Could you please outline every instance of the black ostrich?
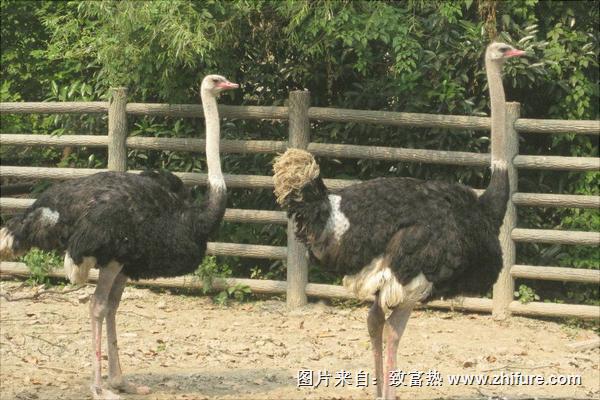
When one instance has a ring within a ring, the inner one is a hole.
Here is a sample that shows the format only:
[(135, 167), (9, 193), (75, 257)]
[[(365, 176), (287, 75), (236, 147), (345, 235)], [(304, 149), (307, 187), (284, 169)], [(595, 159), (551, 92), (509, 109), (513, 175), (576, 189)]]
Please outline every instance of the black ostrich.
[(55, 249), (66, 251), (64, 265), (67, 274), (72, 283), (86, 283), (90, 267), (100, 268), (96, 290), (90, 303), (93, 344), (92, 358), (93, 362), (92, 394), (95, 399), (117, 399), (118, 395), (101, 387), (101, 334), (103, 321), (106, 317), (108, 357), (108, 380), (111, 387), (124, 392), (143, 394), (149, 393), (148, 387), (137, 387), (125, 381), (122, 375), (118, 355), (115, 316), (127, 279), (167, 277), (183, 275), (193, 272), (201, 262), (205, 253), (207, 238), (218, 226), (225, 212), (227, 195), (219, 158), (220, 129), (216, 97), (223, 91), (239, 87), (218, 74), (204, 77), (201, 86), (201, 95), (206, 125), (206, 151), (209, 180), (208, 198), (203, 206), (195, 205), (182, 181), (170, 172), (147, 171), (138, 175), (126, 173), (105, 172), (55, 185), (42, 194), (23, 215), (13, 218), (0, 231), (0, 255), (6, 259), (26, 252), (31, 246), (47, 250)]
[[(330, 193), (321, 179), (318, 165), (310, 153), (296, 149), (288, 149), (274, 164), (275, 193), (278, 201), (296, 221), (296, 236), (308, 246), (311, 256), (322, 264), (347, 274), (342, 283), (360, 299), (376, 297), (368, 316), (368, 327), (374, 354), (378, 398), (395, 399), (395, 387), (390, 385), (390, 372), (396, 369), (397, 346), (411, 312), (417, 302), (437, 297), (469, 293), (485, 294), (497, 279), (503, 261), (498, 236), (505, 213), (509, 190), (506, 165), (492, 156), (492, 174), (490, 184), (480, 198), (471, 188), (459, 184), (403, 178), (385, 178), (372, 180), (345, 188), (334, 194)], [(493, 141), (504, 137), (505, 101), (501, 78), (501, 66), (505, 59), (525, 53), (503, 43), (492, 43), (487, 49), (485, 57), (492, 107), (491, 112)], [(386, 362), (384, 367), (382, 356), (382, 341), (386, 342)], [(392, 313), (386, 320), (385, 311), (389, 309)]]

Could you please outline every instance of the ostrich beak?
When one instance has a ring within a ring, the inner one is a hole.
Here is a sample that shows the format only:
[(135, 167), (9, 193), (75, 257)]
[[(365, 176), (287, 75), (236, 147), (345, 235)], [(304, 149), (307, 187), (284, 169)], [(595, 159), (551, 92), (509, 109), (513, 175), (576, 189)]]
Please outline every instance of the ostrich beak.
[(225, 82), (220, 82), (216, 84), (217, 87), (222, 89), (224, 90), (228, 90), (235, 89), (239, 88), (239, 84), (227, 81)]
[(522, 56), (526, 54), (526, 52), (522, 50), (514, 49), (512, 50), (510, 50), (504, 53), (506, 58)]

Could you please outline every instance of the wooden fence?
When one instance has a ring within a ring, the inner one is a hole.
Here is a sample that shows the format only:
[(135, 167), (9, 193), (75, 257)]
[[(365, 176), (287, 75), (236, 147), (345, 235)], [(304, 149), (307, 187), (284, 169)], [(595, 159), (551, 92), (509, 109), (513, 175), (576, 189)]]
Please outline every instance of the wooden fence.
[[(508, 211), (501, 234), (504, 257), (504, 265), (500, 278), (494, 287), (492, 299), (476, 298), (463, 298), (447, 301), (438, 300), (427, 303), (428, 307), (490, 312), (498, 319), (505, 318), (512, 313), (539, 316), (565, 316), (600, 320), (600, 307), (536, 302), (524, 304), (514, 300), (514, 278), (567, 281), (600, 285), (600, 271), (546, 266), (516, 265), (515, 242), (527, 242), (597, 246), (600, 242), (600, 233), (517, 228), (516, 206), (600, 208), (600, 196), (524, 193), (517, 192), (517, 173), (519, 169), (534, 169), (580, 171), (598, 171), (600, 166), (600, 158), (518, 155), (518, 132), (537, 134), (553, 134), (566, 133), (592, 135), (600, 135), (600, 121), (573, 121), (530, 119), (519, 118), (519, 103), (507, 103), (507, 159), (512, 183)], [(275, 154), (289, 147), (305, 148), (317, 156), (367, 159), (486, 167), (490, 165), (490, 155), (477, 153), (317, 143), (310, 142), (310, 120), (361, 123), (395, 126), (490, 130), (490, 118), (486, 117), (423, 114), (310, 107), (310, 94), (306, 91), (290, 92), (289, 107), (232, 106), (219, 105), (220, 116), (227, 118), (289, 120), (289, 141), (221, 140), (221, 151), (225, 153)], [(205, 139), (127, 137), (127, 115), (141, 115), (183, 117), (203, 117), (201, 105), (182, 105), (127, 103), (126, 88), (114, 88), (110, 102), (60, 102), (0, 103), (0, 114), (46, 113), (58, 114), (108, 113), (108, 135), (49, 135), (1, 133), (0, 140), (1, 145), (36, 146), (63, 146), (108, 147), (108, 170), (126, 171), (128, 149), (164, 150), (192, 152), (204, 152)], [(308, 283), (306, 250), (292, 235), (293, 224), (282, 211), (227, 209), (224, 220), (242, 223), (286, 224), (288, 228), (287, 247), (225, 243), (208, 243), (208, 254), (287, 260), (287, 281), (244, 279), (216, 279), (216, 289), (238, 284), (248, 285), (256, 293), (286, 293), (288, 306), (294, 308), (306, 304), (307, 296), (349, 298), (354, 297), (341, 286)], [(22, 167), (0, 165), (0, 174), (7, 177), (22, 178), (71, 179), (103, 171), (98, 169)], [(266, 176), (225, 174), (225, 180), (229, 188), (273, 188), (272, 177)], [(148, 285), (171, 287), (199, 285), (188, 277), (139, 282)], [(0, 198), (2, 212), (25, 209), (32, 203), (32, 199)], [(175, 173), (188, 185), (207, 185), (207, 175), (196, 173)], [(27, 274), (24, 264), (3, 262), (0, 266), (0, 273)], [(326, 186), (334, 190), (359, 182), (350, 180), (325, 179)], [(54, 276), (65, 276), (57, 271)]]

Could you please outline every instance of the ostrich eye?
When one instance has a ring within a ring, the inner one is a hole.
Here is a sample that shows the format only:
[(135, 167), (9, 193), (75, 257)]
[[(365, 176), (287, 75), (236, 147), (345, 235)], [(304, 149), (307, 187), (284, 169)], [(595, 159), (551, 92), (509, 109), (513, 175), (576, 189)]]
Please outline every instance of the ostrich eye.
[(213, 83), (218, 83), (219, 81), (219, 79), (218, 78), (214, 78), (212, 79)]
[(500, 48), (499, 47), (499, 51), (503, 53), (509, 51), (510, 49), (510, 47), (504, 46)]

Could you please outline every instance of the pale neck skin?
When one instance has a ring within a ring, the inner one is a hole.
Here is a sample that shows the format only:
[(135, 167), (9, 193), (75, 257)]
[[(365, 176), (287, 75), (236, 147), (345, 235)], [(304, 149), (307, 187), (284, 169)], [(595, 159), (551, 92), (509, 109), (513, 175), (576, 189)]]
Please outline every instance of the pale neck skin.
[(225, 184), (222, 172), (219, 153), (220, 137), (220, 125), (216, 97), (207, 89), (201, 89), (201, 96), (205, 118), (206, 134), (206, 152), (209, 184), (211, 188), (217, 188), (225, 189)]
[(506, 115), (505, 100), (505, 95), (503, 87), (501, 72), (502, 70), (502, 60), (492, 60), (486, 52), (485, 62), (489, 91), (491, 102), (491, 151), (492, 167), (501, 163), (501, 155), (504, 150), (505, 132), (505, 119)]

